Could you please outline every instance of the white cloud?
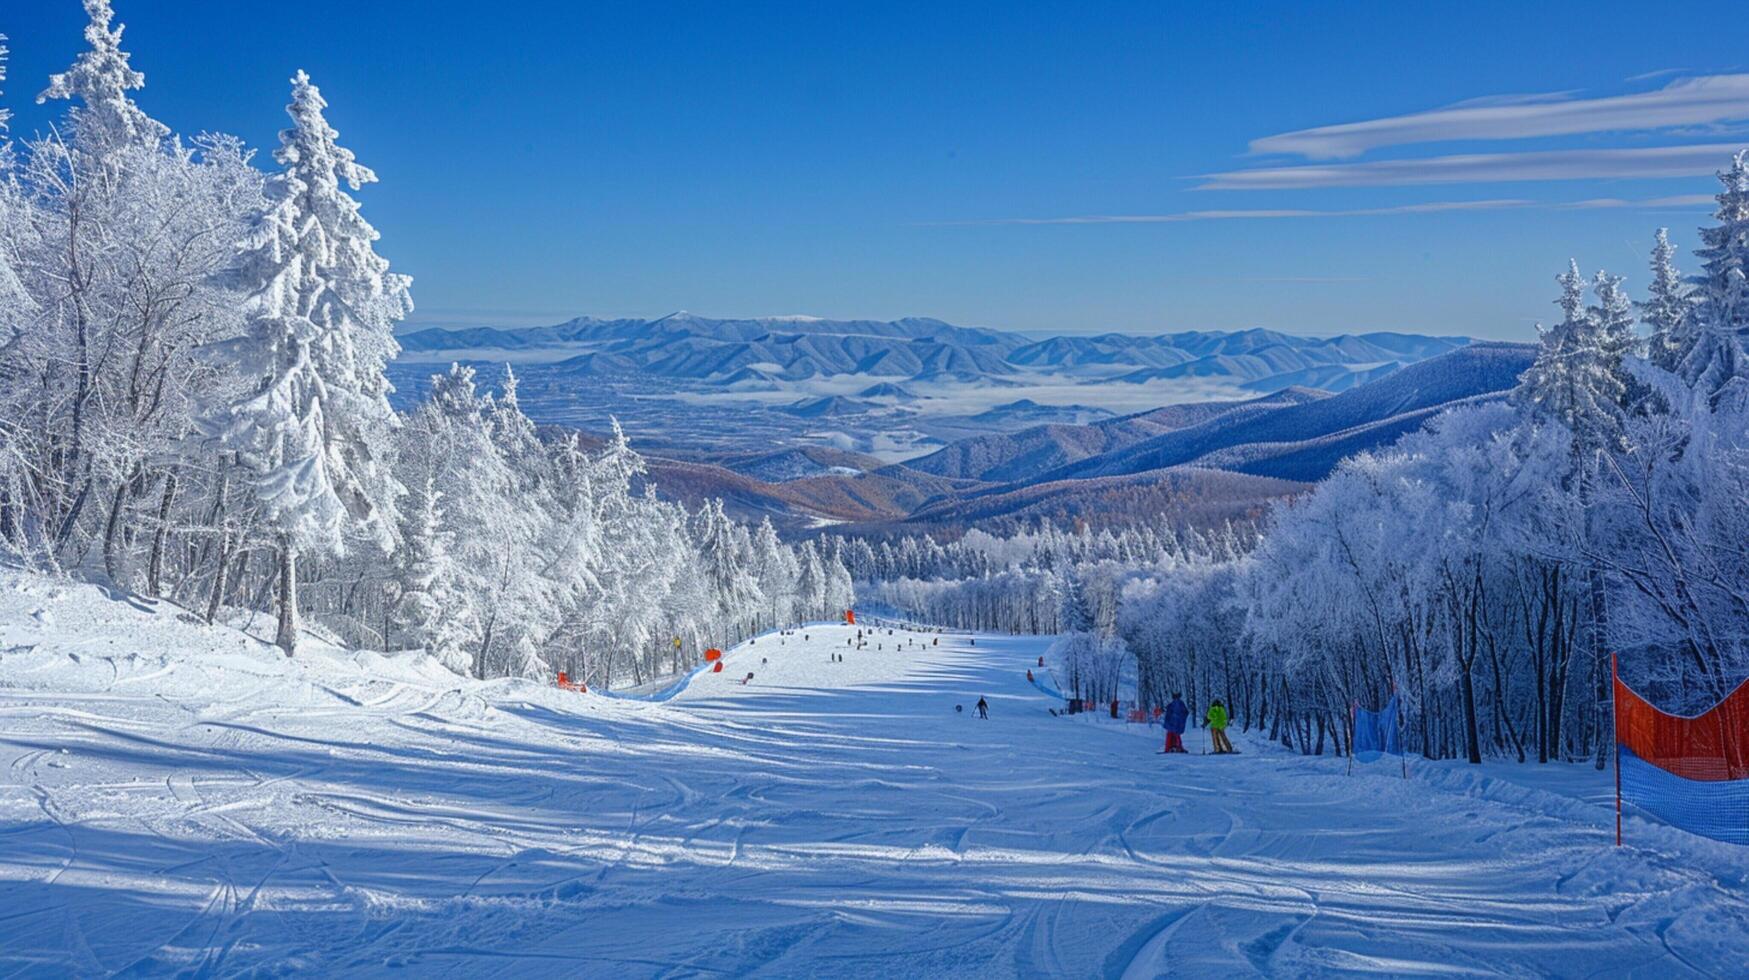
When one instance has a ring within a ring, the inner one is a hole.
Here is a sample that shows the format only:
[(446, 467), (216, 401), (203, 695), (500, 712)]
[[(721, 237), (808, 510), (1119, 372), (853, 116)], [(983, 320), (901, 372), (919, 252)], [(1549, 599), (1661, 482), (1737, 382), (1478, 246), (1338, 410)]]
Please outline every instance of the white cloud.
[(1591, 179), (1643, 178), (1671, 178), (1710, 175), (1726, 166), (1740, 144), (1707, 144), (1653, 148), (1568, 150), (1497, 154), (1471, 154), (1365, 163), (1259, 168), (1206, 175), (1201, 190), (1250, 190)]
[(1607, 208), (1637, 208), (1644, 209), (1689, 208), (1701, 206), (1710, 206), (1716, 203), (1716, 196), (1705, 194), (1691, 194), (1689, 195), (1678, 195), (1635, 201), (1616, 198), (1601, 198), (1584, 200), (1565, 204), (1550, 205), (1551, 208), (1581, 210)]
[(1088, 215), (1053, 217), (1008, 218), (929, 223), (935, 225), (1053, 225), (1158, 224), (1229, 220), (1257, 220), (1381, 216), (1512, 210), (1664, 209), (1711, 205), (1715, 199), (1709, 195), (1681, 195), (1640, 200), (1598, 198), (1567, 202), (1544, 202), (1525, 199), (1492, 199), (1465, 201), (1441, 201), (1370, 208), (1344, 209), (1215, 209), (1156, 214), (1106, 215)]
[(1252, 152), (1262, 154), (1289, 154), (1317, 160), (1351, 158), (1377, 148), (1451, 140), (1501, 140), (1607, 132), (1644, 131), (1749, 120), (1749, 74), (1723, 74), (1679, 79), (1656, 91), (1588, 99), (1571, 98), (1568, 92), (1540, 96), (1513, 96), (1471, 101), (1425, 112), (1307, 129), (1258, 139), (1249, 144)]

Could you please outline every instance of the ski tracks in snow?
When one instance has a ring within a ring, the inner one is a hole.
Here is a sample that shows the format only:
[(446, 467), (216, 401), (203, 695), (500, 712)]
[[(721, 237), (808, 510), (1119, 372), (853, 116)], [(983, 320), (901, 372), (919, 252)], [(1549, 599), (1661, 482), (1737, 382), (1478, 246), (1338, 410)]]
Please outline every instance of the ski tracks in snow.
[[(1347, 779), (1336, 760), (1301, 759), (1254, 740), (1243, 757), (1159, 756), (1134, 727), (1049, 715), (1049, 700), (1023, 678), (1044, 640), (952, 636), (897, 652), (848, 648), (846, 627), (812, 626), (807, 633), (730, 650), (723, 674), (699, 673), (654, 701), (602, 698), (507, 682), (465, 686), (304, 668), (290, 680), (163, 697), (176, 669), (149, 665), (78, 694), (0, 688), (0, 910), (0, 948), (0, 971), (228, 975), (280, 968), (363, 974), (404, 967), (435, 974), (658, 976), (1189, 975), (1440, 972), (1705, 974), (1749, 956), (1748, 863), (1731, 852), (1663, 833), (1660, 852), (1607, 848), (1605, 811), (1538, 794), (1490, 793), (1367, 771)], [(979, 695), (991, 701), (990, 721), (967, 716)]]

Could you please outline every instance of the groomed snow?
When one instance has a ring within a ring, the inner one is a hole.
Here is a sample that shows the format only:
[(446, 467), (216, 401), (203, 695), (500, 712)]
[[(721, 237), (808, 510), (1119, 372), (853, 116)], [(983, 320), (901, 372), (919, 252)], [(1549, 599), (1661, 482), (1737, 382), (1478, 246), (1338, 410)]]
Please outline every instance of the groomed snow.
[[(462, 682), (423, 657), (347, 653), (314, 645), (293, 663), (246, 635), (92, 589), (0, 572), (0, 974), (377, 973), (404, 966), (425, 975), (1117, 976), (1378, 973), (1731, 975), (1749, 961), (1749, 853), (1630, 818), (1628, 848), (1610, 847), (1609, 775), (1582, 768), (1414, 766), (1407, 782), (1391, 764), (1345, 776), (1340, 760), (1308, 759), (1241, 737), (1242, 757), (1158, 756), (1156, 734), (1091, 718), (1055, 718), (1025, 674), (1043, 640), (881, 633), (882, 651), (853, 649), (845, 626), (814, 626), (733, 649), (722, 674), (700, 673), (664, 703), (581, 695), (523, 681)], [(991, 720), (970, 716), (979, 694), (990, 698)]]

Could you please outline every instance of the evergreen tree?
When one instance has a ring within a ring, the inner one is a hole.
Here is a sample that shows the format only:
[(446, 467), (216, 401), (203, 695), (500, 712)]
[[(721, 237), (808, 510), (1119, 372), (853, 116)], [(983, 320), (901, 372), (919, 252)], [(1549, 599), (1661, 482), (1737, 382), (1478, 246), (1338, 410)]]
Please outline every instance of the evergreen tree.
[(1700, 272), (1690, 281), (1695, 288), (1691, 327), (1686, 331), (1678, 371), (1691, 386), (1715, 395), (1733, 378), (1749, 374), (1749, 356), (1744, 349), (1749, 340), (1749, 150), (1737, 153), (1729, 169), (1717, 175), (1723, 186), (1716, 198), (1716, 226), (1700, 230), (1702, 245), (1695, 253), (1702, 263)]
[(99, 155), (128, 145), (156, 145), (170, 135), (167, 127), (146, 115), (126, 93), (143, 88), (145, 75), (129, 66), (129, 55), (121, 49), (123, 26), (110, 26), (114, 16), (110, 0), (83, 0), (90, 21), (83, 32), (89, 46), (66, 72), (50, 75), (49, 85), (37, 98), (38, 103), (63, 99), (77, 100), (83, 104), (72, 112), (76, 137), (84, 149)]
[(1663, 370), (1676, 371), (1685, 353), (1685, 335), (1692, 306), (1687, 288), (1673, 262), (1676, 247), (1669, 242), (1667, 229), (1659, 228), (1651, 256), (1651, 280), (1648, 289), (1648, 298), (1640, 307), (1643, 320), (1651, 329), (1648, 344), (1648, 359)]
[(1621, 409), (1629, 390), (1621, 360), (1633, 347), (1631, 307), (1620, 287), (1620, 279), (1600, 272), (1594, 282), (1601, 302), (1597, 307), (1585, 306), (1585, 282), (1575, 262), (1557, 279), (1563, 290), (1558, 302), (1564, 317), (1554, 328), (1541, 331), (1539, 355), (1523, 376), (1515, 396), (1535, 412), (1556, 419), (1572, 433), (1579, 454), (1611, 445), (1620, 423)]
[(243, 375), (261, 379), (251, 396), (218, 409), (213, 425), (223, 445), (253, 472), (265, 515), (278, 534), (280, 561), (278, 645), (289, 654), (296, 648), (296, 560), (299, 552), (336, 553), (344, 549), (346, 531), (359, 531), (386, 551), (392, 549), (398, 487), (383, 455), (396, 420), (387, 400), (386, 364), (398, 350), (392, 325), (411, 311), (407, 277), (391, 273), (372, 247), (378, 236), (341, 185), (357, 190), (377, 177), (335, 142), (338, 135), (323, 118), (326, 102), (301, 70), (295, 77), (289, 113), (294, 125), (282, 133), (275, 159), (285, 168), (269, 180), (269, 206), (246, 243), (235, 278), (247, 295), (248, 333), (228, 349)]
[(804, 621), (826, 615), (829, 583), (815, 541), (809, 540), (802, 544), (797, 559), (799, 567), (798, 590), (799, 615)]
[(411, 487), (405, 515), (401, 546), (396, 555), (400, 591), (395, 608), (395, 622), (404, 635), (458, 673), (467, 673), (472, 665), (471, 647), (475, 640), (473, 612), (458, 578), (453, 551), (453, 534), (444, 528), (439, 493), (429, 475), (425, 481)]
[(765, 517), (753, 534), (754, 566), (769, 609), (770, 626), (784, 626), (792, 620), (799, 572), (794, 556), (783, 545), (769, 519)]
[(1082, 584), (1078, 576), (1071, 571), (1065, 570), (1060, 576), (1060, 598), (1058, 616), (1058, 631), (1064, 634), (1090, 634), (1094, 628), (1094, 619)]

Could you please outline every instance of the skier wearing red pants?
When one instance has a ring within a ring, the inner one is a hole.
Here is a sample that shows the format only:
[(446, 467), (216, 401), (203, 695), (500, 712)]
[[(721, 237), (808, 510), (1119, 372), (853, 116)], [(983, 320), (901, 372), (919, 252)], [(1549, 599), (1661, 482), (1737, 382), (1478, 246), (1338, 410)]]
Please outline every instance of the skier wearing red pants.
[(1189, 716), (1189, 711), (1180, 694), (1175, 692), (1170, 703), (1164, 708), (1163, 721), (1166, 730), (1164, 752), (1186, 753), (1182, 738)]

